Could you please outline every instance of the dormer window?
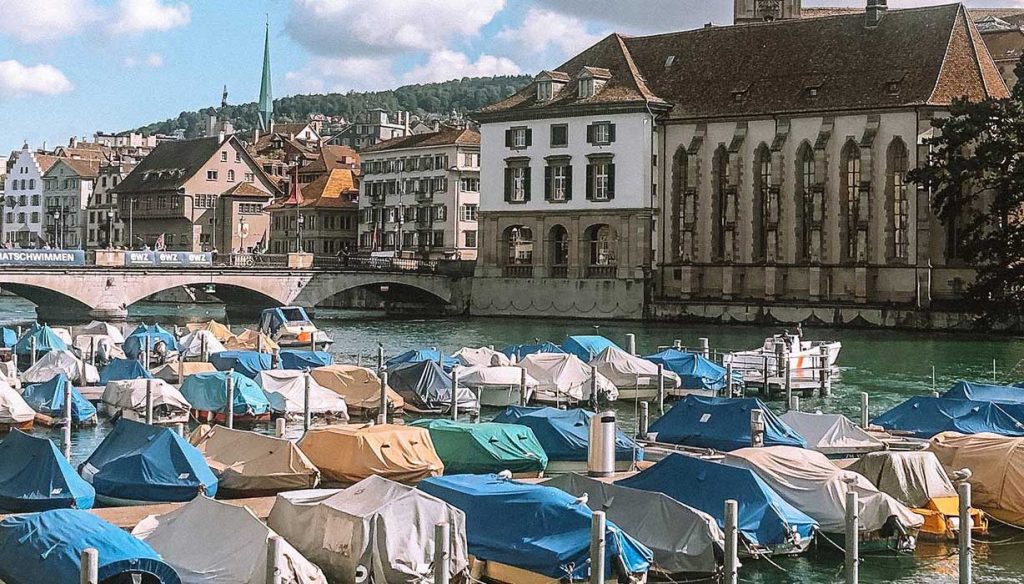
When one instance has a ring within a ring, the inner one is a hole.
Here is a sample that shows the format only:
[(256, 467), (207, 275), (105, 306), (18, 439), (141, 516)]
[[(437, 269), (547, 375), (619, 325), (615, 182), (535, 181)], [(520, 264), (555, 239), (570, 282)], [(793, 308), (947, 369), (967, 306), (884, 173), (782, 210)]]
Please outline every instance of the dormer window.
[(596, 80), (592, 78), (579, 79), (579, 97), (582, 99), (586, 99), (594, 96), (596, 92)]
[(553, 97), (553, 83), (550, 81), (542, 81), (537, 84), (537, 101), (550, 101)]

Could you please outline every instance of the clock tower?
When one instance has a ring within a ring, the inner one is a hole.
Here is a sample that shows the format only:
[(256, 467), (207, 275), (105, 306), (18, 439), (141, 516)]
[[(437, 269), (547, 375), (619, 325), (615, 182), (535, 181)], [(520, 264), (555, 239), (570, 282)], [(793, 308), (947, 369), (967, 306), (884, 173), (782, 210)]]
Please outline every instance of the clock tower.
[(741, 24), (786, 19), (800, 18), (801, 8), (801, 0), (734, 0), (734, 24)]

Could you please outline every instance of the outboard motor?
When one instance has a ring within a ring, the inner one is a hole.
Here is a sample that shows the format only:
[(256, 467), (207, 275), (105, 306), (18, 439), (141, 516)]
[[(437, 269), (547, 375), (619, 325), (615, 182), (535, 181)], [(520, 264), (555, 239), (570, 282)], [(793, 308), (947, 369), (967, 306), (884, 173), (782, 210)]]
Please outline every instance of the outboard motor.
[(587, 470), (589, 477), (604, 477), (613, 476), (615, 469), (616, 413), (610, 410), (595, 415), (590, 419)]

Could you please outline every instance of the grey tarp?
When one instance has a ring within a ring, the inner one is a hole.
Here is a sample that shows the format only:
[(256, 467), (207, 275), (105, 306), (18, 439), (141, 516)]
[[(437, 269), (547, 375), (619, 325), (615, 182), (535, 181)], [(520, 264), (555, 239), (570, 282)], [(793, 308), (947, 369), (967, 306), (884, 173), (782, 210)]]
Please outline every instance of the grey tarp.
[(902, 503), (911, 507), (923, 507), (932, 499), (944, 497), (957, 497), (956, 490), (934, 453), (926, 451), (908, 452), (893, 452), (887, 451), (866, 454), (846, 469), (864, 476), (883, 492), (895, 498)]
[(827, 455), (846, 453), (861, 453), (885, 449), (884, 443), (865, 432), (844, 416), (836, 414), (808, 413), (790, 410), (779, 418), (804, 438), (809, 448)]

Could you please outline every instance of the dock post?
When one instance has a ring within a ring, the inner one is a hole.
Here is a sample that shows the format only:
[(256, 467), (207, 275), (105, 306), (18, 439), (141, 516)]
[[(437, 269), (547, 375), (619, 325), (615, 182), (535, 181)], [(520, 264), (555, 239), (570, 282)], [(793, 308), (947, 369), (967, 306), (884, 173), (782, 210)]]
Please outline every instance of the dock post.
[(941, 397), (940, 396), (940, 392), (936, 391), (932, 391), (931, 393), (932, 397), (937, 398)]
[(276, 535), (270, 535), (267, 542), (266, 575), (265, 582), (268, 584), (281, 584), (283, 575), (281, 570), (282, 558), (282, 540), (280, 536)]
[(664, 415), (664, 406), (666, 393), (664, 371), (664, 364), (659, 363), (657, 367), (658, 377), (658, 392), (657, 397), (658, 403), (659, 415)]
[(727, 394), (723, 397), (733, 397), (733, 384), (734, 366), (733, 361), (734, 360), (730, 359), (726, 367), (727, 372), (726, 379), (726, 386)]
[(234, 370), (233, 368), (228, 371), (226, 382), (226, 408), (225, 415), (227, 428), (233, 429), (234, 421), (234, 410), (233, 406), (235, 389), (234, 385)]
[(304, 432), (308, 432), (311, 425), (311, 401), (312, 379), (309, 368), (305, 369), (304, 376), (303, 412), (303, 428)]
[(770, 375), (769, 362), (769, 358), (766, 354), (763, 359), (763, 383), (762, 387), (761, 394), (767, 398), (770, 398), (770, 387), (769, 383)]
[(88, 548), (82, 551), (80, 558), (80, 584), (99, 584), (99, 580), (98, 571), (99, 567), (98, 560), (98, 550), (94, 548)]
[(700, 351), (702, 355), (705, 359), (710, 359), (710, 346), (708, 338), (699, 338), (698, 341)]
[(971, 503), (971, 484), (965, 480), (958, 486), (959, 506), (959, 584), (972, 584), (972, 520), (970, 511)]
[(311, 332), (310, 335), (310, 350), (315, 353), (317, 349), (316, 339), (316, 335), (315, 332)]
[(725, 541), (724, 545), (725, 551), (724, 576), (724, 584), (737, 584), (739, 563), (738, 554), (738, 504), (736, 500), (725, 500), (725, 527), (724, 531)]
[(590, 399), (593, 410), (597, 413), (598, 406), (597, 383), (597, 367), (591, 364), (589, 368), (590, 376)]
[(37, 360), (37, 342), (35, 336), (30, 339), (30, 365), (34, 365)]
[(200, 359), (204, 362), (209, 362), (209, 355), (206, 336), (204, 335), (200, 335)]
[(606, 524), (606, 516), (604, 511), (594, 511), (592, 515), (591, 528), (590, 555), (591, 563), (590, 580), (590, 584), (605, 584)]
[(828, 363), (828, 357), (824, 355), (818, 356), (818, 360), (820, 375), (820, 386), (819, 395), (822, 399), (828, 397), (830, 393), (830, 383), (829, 379), (830, 373)]
[(934, 363), (931, 368), (931, 386), (933, 393), (936, 389), (936, 369)]
[(356, 355), (356, 366), (358, 367), (362, 367), (362, 361), (363, 357), (361, 353), (357, 354)]
[(759, 409), (753, 409), (751, 412), (750, 421), (751, 443), (751, 447), (763, 447), (764, 443), (764, 431), (765, 429), (764, 414), (763, 410)]
[(783, 366), (784, 364), (784, 383), (787, 407), (791, 407), (792, 401), (794, 397), (792, 391), (792, 370), (790, 365), (790, 361), (788, 357), (784, 357)]
[(256, 350), (259, 354), (263, 352), (262, 334), (257, 334), (256, 345)]
[(286, 424), (286, 419), (283, 417), (275, 419), (275, 436), (278, 438), (283, 438), (285, 434)]
[(179, 358), (177, 365), (177, 383), (179, 390), (184, 380), (184, 369), (185, 367), (183, 358)]
[(636, 335), (633, 333), (626, 333), (626, 339), (627, 351), (630, 355), (635, 356), (637, 355), (636, 348)]
[[(380, 388), (380, 395), (378, 421), (379, 424), (388, 424), (388, 397), (387, 393), (388, 383), (388, 373), (384, 370), (380, 376), (381, 383)], [(379, 354), (383, 354), (382, 348)]]
[(519, 387), (520, 391), (519, 404), (521, 406), (526, 406), (528, 402), (527, 385), (527, 373), (526, 369), (521, 368), (520, 382)]
[(996, 359), (992, 359), (992, 378), (993, 384), (996, 384), (997, 372), (997, 363)]
[(858, 510), (859, 504), (857, 491), (850, 490), (846, 496), (845, 523), (845, 584), (858, 584), (859, 578), (859, 515)]
[(379, 376), (384, 370), (384, 350), (382, 345), (378, 343), (377, 360), (377, 372)]
[(143, 361), (145, 369), (148, 371), (150, 370), (151, 362), (151, 352), (152, 348), (150, 335), (147, 333), (145, 336), (144, 357), (144, 361)]
[(63, 397), (64, 401), (63, 406), (63, 417), (62, 448), (65, 458), (71, 460), (72, 424), (72, 391), (73, 387), (70, 381), (64, 385)]
[(682, 341), (679, 339), (675, 339), (673, 342), (673, 348), (679, 350), (681, 350), (682, 346)]
[(860, 397), (860, 406), (861, 428), (866, 430), (869, 426), (869, 394), (866, 392), (861, 392)]
[(450, 375), (451, 387), (450, 412), (453, 421), (458, 421), (458, 396), (459, 380), (458, 367), (453, 367)]
[(451, 542), (449, 524), (446, 522), (440, 522), (435, 525), (434, 534), (434, 541), (433, 584), (449, 584), (450, 578), (450, 567), (451, 559), (450, 544)]
[(146, 382), (145, 411), (145, 420), (146, 424), (151, 425), (153, 424), (153, 394), (152, 396), (153, 388), (153, 379), (147, 379)]
[(90, 335), (90, 362), (95, 368), (96, 364), (96, 338), (94, 335)]
[(180, 437), (185, 437), (185, 425), (182, 423), (176, 423), (174, 426), (174, 430), (176, 434)]
[(647, 439), (649, 426), (649, 403), (645, 401), (639, 401), (639, 409), (638, 430), (637, 437), (640, 439)]
[(280, 348), (270, 350), (271, 358), (271, 368), (276, 369), (280, 366)]
[(790, 397), (790, 403), (789, 407), (791, 411), (800, 412), (800, 396), (795, 395)]

